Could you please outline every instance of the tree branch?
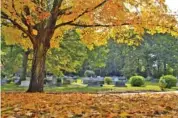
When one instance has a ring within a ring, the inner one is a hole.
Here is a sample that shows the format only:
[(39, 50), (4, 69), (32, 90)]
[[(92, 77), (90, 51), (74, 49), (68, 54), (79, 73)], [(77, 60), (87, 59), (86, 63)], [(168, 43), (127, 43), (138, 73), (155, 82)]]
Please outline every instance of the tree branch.
[(57, 9), (58, 11), (58, 9), (61, 5), (63, 1), (64, 0), (54, 0), (53, 5), (53, 9), (52, 7), (51, 13), (55, 12)]
[(69, 8), (62, 9), (58, 12), (58, 16), (60, 15), (64, 15), (62, 14), (67, 15), (68, 15), (72, 13), (72, 12), (67, 13), (65, 12), (69, 10), (73, 7), (67, 7)]
[(103, 1), (90, 10), (88, 10), (88, 8), (76, 17), (74, 19), (67, 22), (66, 22), (56, 25), (55, 29), (56, 29), (61, 26), (70, 24), (71, 23), (72, 23), (78, 19), (85, 14), (94, 10), (101, 6), (106, 2), (108, 1), (106, 0)]
[[(24, 25), (28, 27), (28, 32), (31, 33), (33, 28), (32, 28), (31, 24), (28, 24), (26, 20), (26, 19), (22, 13), (20, 14), (22, 15), (18, 14), (18, 13), (16, 9), (15, 8), (14, 0), (12, 0), (12, 8), (14, 9), (15, 13), (21, 20)], [(24, 10), (25, 13), (29, 15), (27, 12), (27, 11)], [(29, 9), (29, 8), (28, 7), (28, 9)]]
[(51, 16), (50, 16), (46, 26), (47, 27), (43, 29), (49, 29), (47, 28), (53, 29), (55, 26), (56, 21), (58, 16), (59, 10), (58, 8), (60, 7), (63, 1), (64, 0), (54, 0), (53, 5), (53, 7), (50, 12), (51, 14)]
[(94, 24), (90, 25), (84, 24), (70, 23), (66, 24), (67, 25), (75, 26), (82, 27), (114, 27), (126, 25), (131, 25), (128, 23), (124, 23), (116, 25), (118, 24), (115, 24), (110, 25), (108, 24)]
[(15, 8), (14, 1), (15, 0), (12, 0), (12, 8), (14, 9), (15, 13), (19, 18), (20, 16)]
[(15, 26), (24, 33), (28, 36), (32, 43), (32, 44), (36, 44), (35, 43), (33, 36), (26, 30), (24, 29), (26, 28), (24, 28), (14, 20), (12, 20), (12, 19), (8, 17), (8, 15), (1, 11), (1, 18), (4, 19), (8, 20)]
[(24, 15), (22, 13), (21, 16), (21, 20), (23, 23), (23, 24), (27, 26), (29, 34), (30, 33), (31, 33), (33, 29), (32, 25), (30, 23), (28, 24), (26, 19)]

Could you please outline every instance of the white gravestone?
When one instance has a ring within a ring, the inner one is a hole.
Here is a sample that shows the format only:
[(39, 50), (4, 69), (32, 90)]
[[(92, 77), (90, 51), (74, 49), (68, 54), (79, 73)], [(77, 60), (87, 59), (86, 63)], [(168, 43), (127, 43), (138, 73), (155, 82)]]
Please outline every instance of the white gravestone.
[(20, 86), (28, 87), (30, 83), (31, 82), (27, 80), (25, 81), (21, 81), (21, 85)]
[(30, 77), (26, 77), (26, 80), (30, 81)]

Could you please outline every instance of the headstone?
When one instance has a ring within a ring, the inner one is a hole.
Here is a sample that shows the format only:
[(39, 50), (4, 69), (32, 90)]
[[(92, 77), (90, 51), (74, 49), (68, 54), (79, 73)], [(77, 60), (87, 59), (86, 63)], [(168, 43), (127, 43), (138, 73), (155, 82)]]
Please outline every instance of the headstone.
[(119, 79), (117, 76), (110, 77), (112, 78), (112, 82), (115, 86), (116, 81), (117, 83)]
[(115, 86), (118, 87), (126, 87), (126, 85), (125, 85), (127, 81), (126, 77), (118, 77), (118, 81), (115, 82)]
[(25, 79), (30, 81), (31, 78), (29, 77), (25, 77), (27, 78)]
[(7, 84), (7, 80), (3, 79), (1, 79), (1, 85), (3, 85)]
[(55, 79), (53, 76), (54, 75), (46, 75), (46, 78), (44, 80), (44, 84), (48, 86), (54, 86), (56, 84), (56, 80)]
[(48, 86), (52, 86), (53, 84), (52, 85), (52, 80), (49, 80), (45, 79), (44, 82), (44, 84)]
[(46, 76), (47, 81), (48, 80), (52, 80), (53, 78), (53, 76)]
[(53, 77), (52, 80), (52, 85), (56, 85), (57, 81), (56, 77)]
[(17, 84), (19, 84), (20, 80), (20, 77), (18, 76), (13, 76), (12, 78), (14, 83)]
[(94, 78), (99, 81), (104, 81), (104, 78), (100, 76), (97, 76), (97, 78)]
[(89, 81), (88, 84), (88, 86), (94, 86), (92, 87), (97, 86), (102, 86), (102, 83), (101, 85), (99, 81)]
[(117, 81), (115, 84), (116, 87), (126, 87), (125, 82), (121, 81)]
[(7, 78), (7, 77), (6, 75), (3, 79), (3, 81), (6, 81), (5, 84), (8, 84), (12, 82), (12, 80)]
[(26, 80), (25, 81), (21, 81), (21, 85), (20, 86), (28, 87), (30, 83), (30, 81)]
[[(64, 82), (65, 80), (67, 84), (68, 82), (68, 84), (74, 82), (74, 79), (70, 76), (64, 76), (63, 79)], [(70, 81), (70, 82), (69, 83), (69, 81)]]
[(82, 77), (83, 83), (84, 84), (88, 84), (89, 78), (87, 77), (83, 78)]
[(71, 77), (75, 80), (79, 77), (77, 76), (76, 76)]
[(103, 86), (104, 82), (104, 78), (100, 77), (92, 78), (92, 77), (88, 79), (88, 86)]
[(20, 79), (18, 79), (14, 80), (14, 82), (15, 84), (19, 84), (20, 83)]

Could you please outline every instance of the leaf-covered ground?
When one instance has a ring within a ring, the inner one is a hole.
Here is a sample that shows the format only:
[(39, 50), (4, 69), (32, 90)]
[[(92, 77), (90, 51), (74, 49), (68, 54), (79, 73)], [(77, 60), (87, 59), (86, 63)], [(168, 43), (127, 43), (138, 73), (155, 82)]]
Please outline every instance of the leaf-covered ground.
[(149, 93), (145, 94), (130, 94), (126, 95), (118, 94), (83, 94), (79, 93), (67, 94), (57, 94), (35, 93), (1, 93), (2, 98), (1, 107), (1, 112), (2, 118), (6, 118), (10, 116), (17, 118), (81, 118), (79, 117), (86, 118), (140, 118), (144, 117), (148, 118), (152, 117), (169, 118), (178, 118), (178, 94), (173, 94), (175, 93), (169, 94), (170, 93), (164, 94), (153, 94)]

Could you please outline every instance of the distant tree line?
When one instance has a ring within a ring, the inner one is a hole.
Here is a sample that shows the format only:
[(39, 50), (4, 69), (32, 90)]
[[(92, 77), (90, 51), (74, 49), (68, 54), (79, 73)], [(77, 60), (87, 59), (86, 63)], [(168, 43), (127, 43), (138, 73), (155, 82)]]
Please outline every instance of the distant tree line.
[[(178, 39), (175, 38), (168, 34), (157, 34), (153, 35), (145, 34), (143, 43), (137, 47), (129, 46), (125, 44), (118, 44), (116, 40), (112, 39), (108, 41), (107, 45), (100, 46), (90, 50), (81, 42), (78, 34), (73, 30), (68, 32), (64, 35), (63, 39), (60, 43), (60, 48), (53, 48), (48, 51), (46, 64), (45, 69), (46, 73), (51, 73), (57, 76), (68, 75), (75, 75), (84, 76), (85, 71), (88, 70), (94, 71), (96, 76), (124, 76), (129, 77), (135, 75), (141, 75), (147, 77), (158, 78), (163, 75), (170, 74), (178, 76)], [(22, 74), (21, 78), (23, 79), (24, 76), (30, 72), (32, 55), (28, 50), (25, 51), (16, 45), (7, 46), (2, 37), (1, 63), (3, 67), (1, 76), (6, 76), (11, 77), (15, 73), (17, 73), (20, 69)]]

